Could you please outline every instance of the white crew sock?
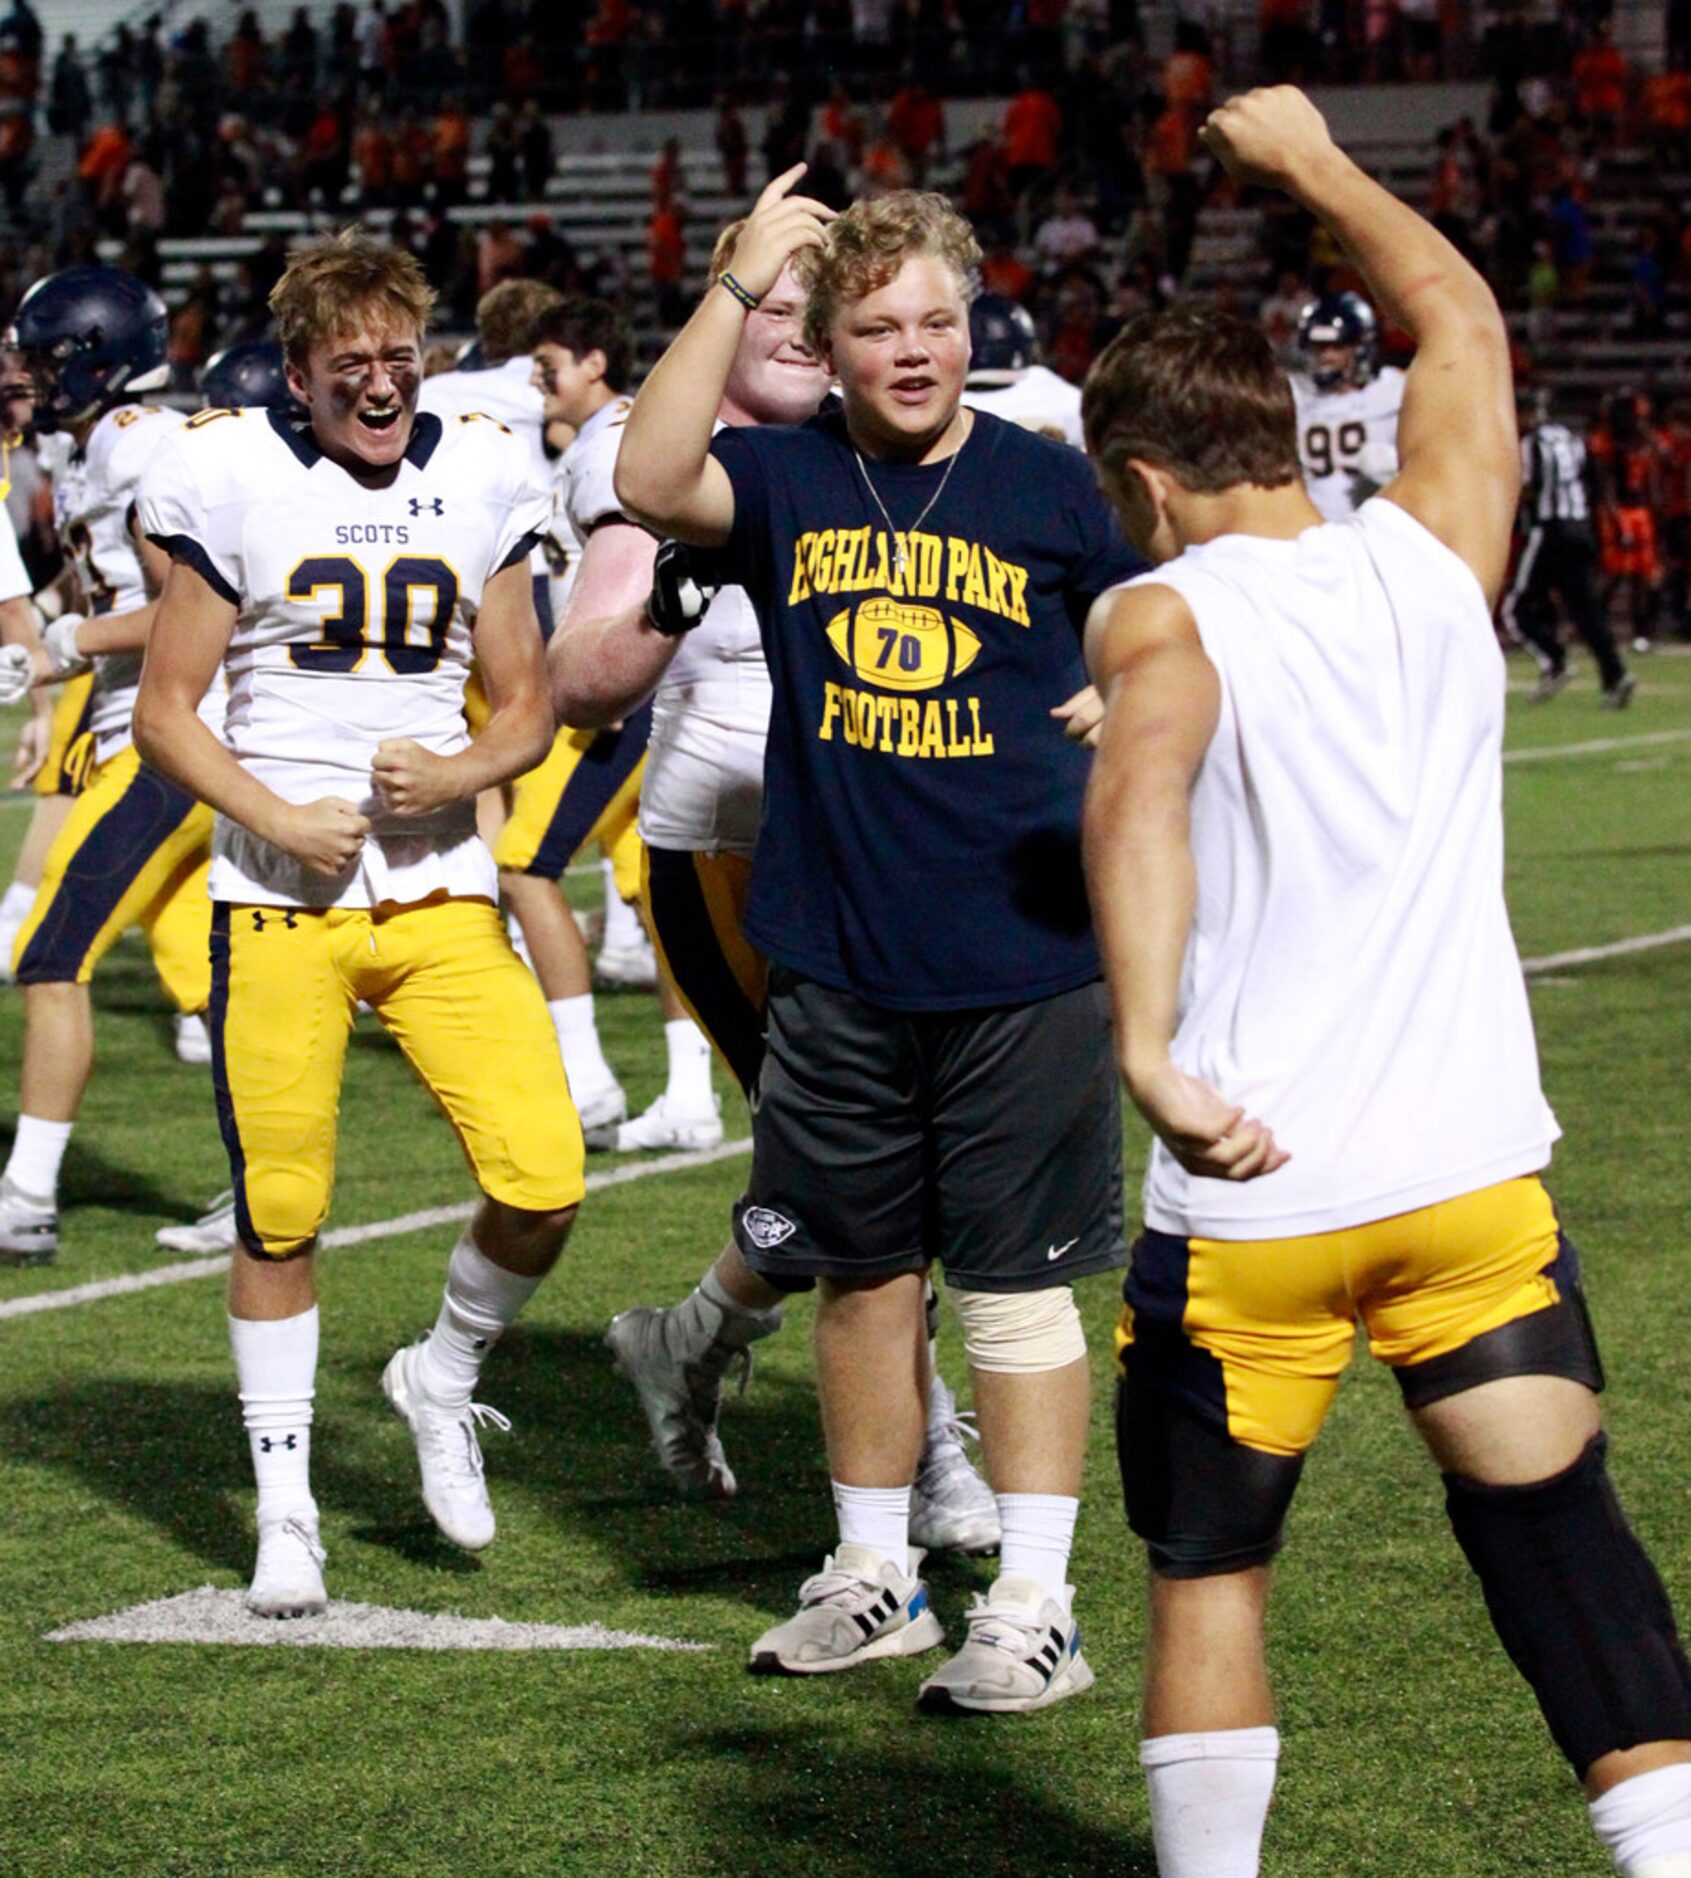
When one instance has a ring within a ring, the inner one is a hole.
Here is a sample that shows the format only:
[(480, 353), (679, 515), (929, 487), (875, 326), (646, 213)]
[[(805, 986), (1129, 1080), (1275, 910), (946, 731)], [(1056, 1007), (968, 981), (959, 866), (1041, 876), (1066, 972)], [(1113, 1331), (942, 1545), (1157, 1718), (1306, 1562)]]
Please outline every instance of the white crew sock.
[(688, 1115), (709, 1115), (714, 1107), (711, 1075), (711, 1046), (699, 1026), (689, 1017), (667, 1020), (664, 1027), (668, 1059), (668, 1078), (666, 1090), (670, 1108)]
[(70, 1122), (58, 1122), (20, 1114), (17, 1122), (14, 1143), (3, 1174), (24, 1194), (49, 1204), (56, 1200), (59, 1173), (74, 1124)]
[(1624, 1878), (1691, 1878), (1691, 1764), (1678, 1763), (1632, 1777), (1615, 1786), (1590, 1803), (1589, 1811), (1593, 1830), (1613, 1856)]
[(1277, 1729), (1267, 1726), (1246, 1729), (1158, 1736), (1141, 1742), (1140, 1759), (1148, 1780), (1157, 1867), (1160, 1878), (1257, 1878), (1262, 1838), (1272, 1797), (1279, 1749)]
[(908, 1576), (910, 1569), (908, 1536), (910, 1487), (881, 1489), (853, 1487), (833, 1480), (832, 1487), (841, 1544), (851, 1543), (863, 1546), (892, 1563), (899, 1572)]
[(229, 1319), (230, 1341), (258, 1492), (258, 1518), (261, 1526), (301, 1514), (316, 1515), (309, 1479), (311, 1423), (319, 1342), (319, 1314), (316, 1305), (304, 1312), (282, 1320)]
[(714, 1267), (707, 1271), (691, 1295), (668, 1313), (668, 1347), (683, 1364), (698, 1363), (714, 1351), (725, 1357), (780, 1329), (784, 1316), (780, 1302), (764, 1310), (750, 1307), (733, 1298), (719, 1282)]
[(18, 927), (32, 908), (38, 890), (37, 886), (12, 882), (6, 889), (0, 900), (0, 926)]
[(1068, 1567), (1079, 1503), (1077, 1497), (1043, 1494), (1015, 1493), (996, 1495), (1002, 1529), (1000, 1576), (1032, 1579), (1067, 1612), (1069, 1607)]
[(577, 996), (549, 1001), (548, 1006), (556, 1030), (567, 1079), (577, 1100), (603, 1089), (616, 1080), (603, 1054), (597, 1031), (593, 994), (584, 993)]
[(646, 943), (646, 934), (636, 907), (622, 898), (617, 888), (614, 863), (605, 858), (601, 864), (604, 889), (604, 921), (602, 943), (606, 949), (624, 950), (639, 947)]
[(490, 1261), (474, 1243), (467, 1227), (451, 1253), (442, 1305), (437, 1321), (419, 1355), (418, 1378), (431, 1399), (445, 1408), (467, 1406), (488, 1353), (506, 1328), (516, 1319), (539, 1285), (540, 1278), (512, 1273)]

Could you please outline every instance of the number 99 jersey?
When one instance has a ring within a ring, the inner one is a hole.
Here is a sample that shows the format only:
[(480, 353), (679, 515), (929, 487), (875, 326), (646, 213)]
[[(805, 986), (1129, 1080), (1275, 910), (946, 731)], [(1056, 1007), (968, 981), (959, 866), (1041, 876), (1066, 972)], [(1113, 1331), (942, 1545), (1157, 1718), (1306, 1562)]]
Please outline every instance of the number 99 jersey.
[(240, 903), (353, 906), (416, 901), (436, 892), (497, 898), (492, 858), (476, 836), (474, 802), (453, 803), (427, 817), (394, 817), (375, 796), (371, 771), (376, 748), (384, 739), (411, 738), (439, 756), (455, 754), (470, 741), (462, 710), (476, 615), (487, 580), (527, 555), (550, 519), (550, 492), (536, 479), (525, 444), (495, 419), (417, 414), (409, 447), (386, 487), (367, 487), (274, 412), (255, 408), (198, 413), (148, 465), (137, 504), (144, 533), (240, 610), (224, 657), (230, 692), (226, 742), (244, 768), (293, 804), (340, 796), (369, 816), (373, 830), (357, 866), (340, 881), (319, 878), (266, 842), (219, 818), (211, 882), (212, 898)]
[(1306, 374), (1292, 374), (1291, 383), (1297, 415), (1299, 457), (1310, 497), (1327, 521), (1344, 520), (1397, 474), (1397, 429), (1406, 376), (1400, 368), (1383, 366), (1363, 387), (1321, 391)]

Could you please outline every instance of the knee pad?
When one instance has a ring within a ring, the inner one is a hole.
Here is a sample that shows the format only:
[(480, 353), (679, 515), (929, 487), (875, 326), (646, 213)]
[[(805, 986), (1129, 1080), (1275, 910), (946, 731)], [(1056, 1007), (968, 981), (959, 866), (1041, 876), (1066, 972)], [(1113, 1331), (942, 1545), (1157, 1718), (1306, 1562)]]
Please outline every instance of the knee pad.
[(1527, 1486), (1493, 1487), (1456, 1475), (1446, 1475), (1447, 1510), (1458, 1541), (1480, 1582), (1494, 1627), (1511, 1659), (1529, 1684), (1558, 1746), (1580, 1776), (1602, 1755), (1657, 1740), (1691, 1740), (1691, 1671), (1678, 1638), (1671, 1606), (1657, 1573), (1626, 1520), (1605, 1467), (1606, 1437), (1597, 1435), (1568, 1470)]
[(1159, 1384), (1135, 1345), (1124, 1351), (1116, 1401), (1117, 1454), (1129, 1527), (1145, 1542), (1152, 1567), (1162, 1576), (1183, 1579), (1222, 1575), (1269, 1564), (1282, 1547), (1285, 1517), (1303, 1471), (1303, 1456), (1281, 1456), (1247, 1446), (1186, 1407)]
[(973, 1368), (993, 1373), (1030, 1374), (1056, 1370), (1086, 1357), (1084, 1334), (1070, 1287), (1059, 1286), (1037, 1291), (1002, 1293), (955, 1289), (952, 1294), (963, 1329), (966, 1354)]

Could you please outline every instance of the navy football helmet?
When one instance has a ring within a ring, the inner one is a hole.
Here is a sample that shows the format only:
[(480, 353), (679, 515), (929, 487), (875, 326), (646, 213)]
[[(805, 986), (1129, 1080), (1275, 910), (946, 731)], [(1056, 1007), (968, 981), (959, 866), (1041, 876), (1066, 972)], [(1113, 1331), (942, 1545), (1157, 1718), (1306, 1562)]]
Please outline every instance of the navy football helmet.
[(162, 388), (168, 381), (167, 347), (168, 313), (163, 300), (141, 280), (113, 267), (88, 266), (66, 269), (37, 281), (22, 299), (4, 343), (23, 354), (35, 389), (36, 421), (44, 429), (59, 428), (81, 420), (138, 392)]
[(298, 409), (287, 385), (282, 348), (278, 343), (253, 341), (237, 344), (221, 350), (206, 363), (200, 375), (200, 389), (208, 407), (235, 409), (248, 406), (263, 406), (285, 411)]
[[(1313, 380), (1323, 392), (1365, 385), (1375, 376), (1378, 360), (1378, 323), (1372, 306), (1356, 292), (1324, 295), (1306, 305), (1299, 319), (1297, 340)], [(1348, 359), (1329, 358), (1318, 364), (1314, 355), (1318, 349), (1343, 348), (1351, 354)]]
[(970, 333), (972, 352), (969, 370), (971, 376), (987, 372), (1006, 374), (1020, 373), (1037, 362), (1038, 348), (1037, 332), (1030, 313), (1016, 301), (1002, 294), (981, 294), (970, 306)]

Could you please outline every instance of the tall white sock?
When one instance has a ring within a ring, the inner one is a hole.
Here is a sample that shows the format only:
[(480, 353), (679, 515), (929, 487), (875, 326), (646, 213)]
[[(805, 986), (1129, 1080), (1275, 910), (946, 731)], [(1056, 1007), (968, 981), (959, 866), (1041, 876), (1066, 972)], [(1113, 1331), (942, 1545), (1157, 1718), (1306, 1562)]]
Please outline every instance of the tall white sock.
[(38, 890), (38, 885), (25, 885), (13, 881), (6, 889), (0, 900), (0, 925), (19, 926), (32, 908)]
[(1015, 1493), (996, 1495), (1002, 1529), (1000, 1575), (1032, 1579), (1066, 1611), (1069, 1607), (1068, 1567), (1079, 1503), (1077, 1497), (1043, 1494)]
[(593, 996), (589, 992), (577, 996), (549, 1001), (548, 1006), (557, 1034), (567, 1078), (577, 1097), (603, 1088), (616, 1079), (603, 1054), (597, 1031)]
[(1147, 1775), (1157, 1866), (1161, 1878), (1257, 1878), (1262, 1838), (1272, 1797), (1279, 1749), (1278, 1730), (1271, 1727), (1158, 1736), (1141, 1742), (1140, 1758)]
[(56, 1199), (59, 1174), (74, 1124), (47, 1120), (20, 1113), (13, 1145), (4, 1173), (25, 1195), (51, 1203)]
[(602, 862), (605, 913), (602, 944), (607, 948), (626, 949), (644, 945), (646, 933), (635, 906), (622, 899), (616, 884), (615, 867), (611, 860), (605, 858)]
[(701, 1029), (690, 1017), (667, 1020), (664, 1027), (668, 1059), (668, 1079), (666, 1089), (670, 1107), (688, 1114), (710, 1114), (713, 1104), (711, 1073), (711, 1046)]
[(258, 1518), (261, 1525), (278, 1522), (292, 1515), (316, 1513), (309, 1481), (310, 1435), (319, 1340), (319, 1314), (315, 1305), (305, 1312), (280, 1320), (229, 1319), (230, 1341), (258, 1491)]
[(908, 1537), (910, 1487), (882, 1489), (853, 1487), (833, 1480), (832, 1486), (841, 1543), (862, 1545), (894, 1565), (903, 1575), (910, 1572)]
[(1691, 1764), (1680, 1763), (1637, 1775), (1608, 1790), (1589, 1805), (1592, 1828), (1611, 1853), (1625, 1878), (1691, 1878)]
[(466, 1227), (451, 1253), (441, 1311), (418, 1360), (419, 1379), (430, 1398), (445, 1408), (467, 1406), (488, 1353), (506, 1328), (514, 1321), (538, 1287), (541, 1279), (512, 1273), (493, 1263), (479, 1250)]

